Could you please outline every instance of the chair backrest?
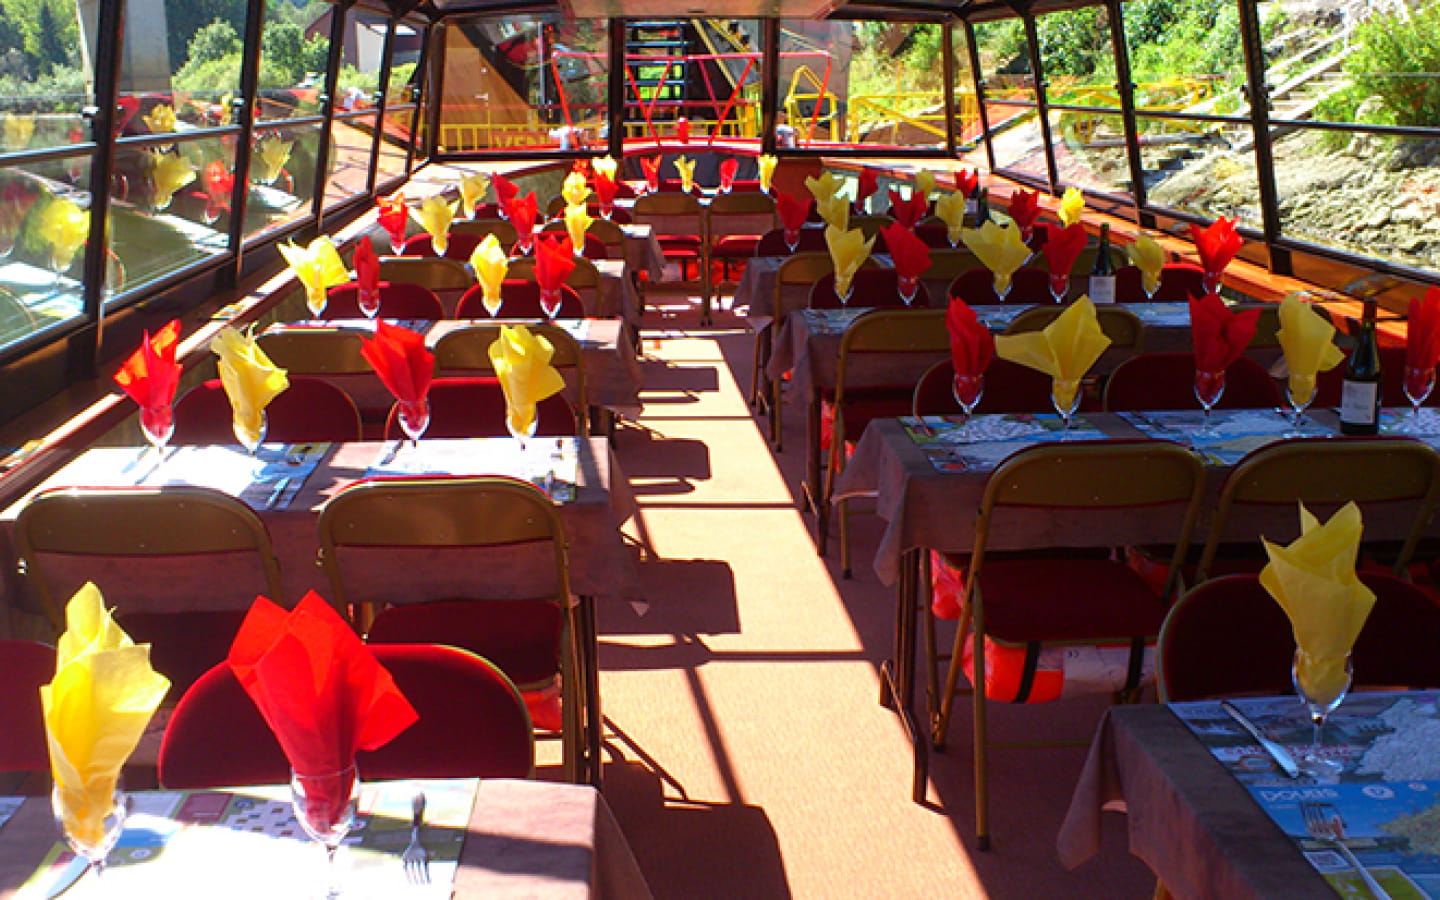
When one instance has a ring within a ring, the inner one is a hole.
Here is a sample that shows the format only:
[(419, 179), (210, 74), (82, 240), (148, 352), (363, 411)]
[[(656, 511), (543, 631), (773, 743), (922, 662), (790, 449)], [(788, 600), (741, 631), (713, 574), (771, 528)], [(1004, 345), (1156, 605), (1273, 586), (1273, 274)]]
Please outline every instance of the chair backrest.
[[(1195, 360), (1192, 352), (1144, 353), (1124, 361), (1111, 372), (1104, 386), (1104, 409), (1108, 411), (1191, 409), (1199, 407), (1194, 393), (1195, 375)], [(1247, 357), (1239, 357), (1226, 371), (1224, 392), (1216, 408), (1269, 408), (1281, 405), (1282, 396), (1275, 380), (1264, 366)]]
[[(575, 266), (565, 283), (579, 291), (598, 291), (601, 277), (598, 269), (591, 260), (583, 257), (576, 257)], [(534, 271), (535, 259), (529, 256), (512, 258), (507, 274), (507, 280), (535, 281)]]
[(963, 245), (957, 249), (950, 249), (947, 241), (942, 249), (933, 249), (930, 254), (931, 264), (922, 277), (928, 281), (943, 281), (951, 284), (959, 274), (984, 266), (977, 257)]
[(360, 353), (364, 341), (360, 331), (352, 329), (307, 327), (285, 329), (262, 333), (257, 340), (260, 347), (275, 364), (293, 374), (318, 375), (340, 375), (372, 373), (373, 369)]
[(625, 254), (624, 250), (626, 237), (622, 225), (613, 219), (609, 220), (603, 219), (592, 213), (594, 219), (588, 229), (588, 233), (600, 239), (605, 245), (607, 249), (607, 258), (614, 259), (625, 259)]
[(783, 228), (775, 228), (764, 233), (756, 245), (755, 256), (786, 256), (803, 253), (828, 253), (823, 229), (803, 228), (798, 232), (799, 237), (793, 251), (786, 242)]
[[(401, 282), (380, 282), (380, 305), (377, 317), (396, 319), (426, 319), (433, 320), (444, 318), (443, 306), (434, 292), (420, 284)], [(359, 286), (354, 281), (346, 284), (330, 288), (327, 293), (327, 302), (319, 318), (324, 319), (357, 319), (365, 317), (359, 306)]]
[[(977, 411), (984, 413), (1048, 413), (1053, 411), (1051, 378), (1043, 372), (997, 357), (992, 360), (986, 370), (982, 396)], [(924, 373), (917, 382), (912, 400), (912, 415), (945, 415), (963, 412), (953, 393), (954, 371), (952, 361), (947, 359), (937, 363)]]
[[(548, 318), (542, 306), (539, 285), (533, 281), (506, 278), (501, 287), (501, 305), (495, 317), (491, 315), (484, 302), (484, 289), (479, 285), (473, 286), (463, 294), (456, 308), (456, 319), (476, 319), (497, 318), (542, 320)], [(561, 288), (561, 299), (556, 318), (585, 318), (584, 304), (577, 290), (565, 283)]]
[[(494, 370), (488, 353), (490, 346), (499, 336), (500, 324), (475, 323), (449, 332), (439, 339), (434, 349), (437, 371), (447, 376), (459, 374), (493, 374)], [(546, 338), (553, 348), (551, 363), (566, 381), (566, 394), (584, 424), (589, 410), (589, 397), (580, 343), (570, 332), (550, 321), (526, 325), (532, 334)]]
[[(1278, 441), (1246, 454), (1230, 473), (1222, 488), (1196, 573), (1196, 582), (1203, 581), (1223, 539), (1233, 540), (1231, 519), (1236, 505), (1269, 505), (1283, 511), (1285, 526), (1266, 522), (1266, 538), (1285, 543), (1298, 533), (1298, 521), (1294, 513), (1296, 502), (1304, 503), (1318, 515), (1328, 514), (1325, 508), (1334, 508), (1352, 500), (1363, 507), (1370, 505), (1412, 504), (1414, 508), (1405, 540), (1392, 569), (1396, 575), (1403, 573), (1440, 499), (1440, 453), (1425, 444), (1406, 438), (1301, 438)], [(1276, 532), (1284, 526), (1292, 530), (1290, 537)]]
[(943, 221), (933, 217), (929, 217), (915, 227), (914, 231), (917, 237), (933, 249), (942, 250), (950, 250), (957, 248), (949, 242), (948, 228)]
[[(1121, 306), (1102, 304), (1095, 306), (1098, 325), (1111, 341), (1111, 346), (1117, 348), (1130, 348), (1135, 352), (1139, 353), (1144, 327), (1134, 312)], [(1033, 307), (1022, 312), (1012, 320), (1005, 330), (1005, 334), (1015, 334), (1043, 330), (1065, 310), (1065, 306), (1052, 304)]]
[[(1255, 574), (1240, 574), (1210, 579), (1191, 589), (1171, 608), (1162, 627), (1157, 652), (1157, 677), (1161, 701), (1174, 702), (1229, 696), (1286, 694), (1292, 692), (1291, 669), (1295, 645), (1292, 628), (1284, 611), (1266, 591)], [(1361, 572), (1360, 579), (1376, 593), (1376, 602), (1351, 652), (1356, 690), (1367, 688), (1440, 688), (1440, 655), (1433, 651), (1440, 643), (1440, 608), (1417, 586), (1383, 573)]]
[[(362, 439), (362, 426), (359, 412), (353, 400), (340, 388), (317, 378), (291, 374), (287, 388), (266, 407), (267, 428), (266, 439), (285, 443), (358, 441)], [(176, 402), (174, 411), (175, 431), (171, 439), (174, 444), (232, 444), (236, 442), (232, 426), (232, 407), (219, 379), (211, 379), (189, 390)]]
[(849, 220), (849, 231), (858, 228), (862, 230), (866, 240), (875, 237), (875, 242), (872, 252), (877, 253), (885, 252), (883, 229), (894, 223), (896, 221), (887, 215), (852, 215)]
[(450, 235), (476, 235), (483, 241), (484, 237), (494, 233), (501, 247), (507, 248), (513, 245), (518, 237), (514, 224), (506, 220), (496, 218), (492, 219), (454, 220), (450, 227)]
[[(454, 778), (460, 777), (529, 778), (534, 770), (533, 733), (528, 712), (514, 684), (494, 664), (468, 651), (439, 644), (389, 644), (370, 647), (420, 717), (417, 721), (381, 749), (357, 754), (356, 765), (363, 779)], [(261, 714), (226, 662), (207, 671), (182, 697), (168, 722), (160, 749), (158, 774), (161, 784), (168, 789), (202, 789), (251, 784), (285, 783), (290, 777), (289, 762)]]
[(635, 199), (632, 213), (634, 221), (641, 223), (649, 221), (651, 216), (673, 216), (692, 215), (696, 216), (696, 228), (702, 228), (701, 207), (697, 198), (690, 194), (679, 192), (661, 192), (659, 193), (648, 193)]
[(834, 269), (833, 262), (827, 251), (798, 253), (783, 260), (776, 271), (775, 284), (774, 316), (777, 326), (791, 310), (807, 308), (813, 284), (826, 274), (833, 274)]
[(733, 192), (713, 196), (706, 211), (712, 237), (731, 233), (727, 220), (737, 218), (752, 219), (769, 217), (770, 226), (759, 230), (762, 234), (773, 228), (776, 215), (774, 201), (769, 195), (757, 192)]
[[(503, 390), (497, 378), (481, 376), (433, 379), (428, 395), (431, 417), (424, 437), (433, 438), (501, 437), (510, 434), (505, 425), (506, 405)], [(537, 404), (537, 437), (584, 436), (583, 419), (563, 395), (556, 394)], [(385, 436), (387, 440), (402, 438), (404, 433), (398, 422), (398, 402), (387, 417)]]
[[(853, 380), (862, 364), (868, 369), (867, 382), (888, 383), (901, 389), (890, 393), (895, 409), (881, 408), (867, 412), (900, 414), (909, 406), (917, 371), (922, 371), (940, 355), (949, 353), (949, 336), (945, 324), (945, 309), (876, 309), (858, 316), (846, 329), (841, 339), (837, 369), (832, 447), (839, 448), (845, 440), (854, 438), (873, 415), (861, 415), (846, 406), (854, 389)], [(875, 399), (873, 390), (866, 390), (867, 399)]]
[(916, 293), (908, 304), (899, 292), (898, 275), (894, 269), (881, 268), (871, 259), (858, 270), (852, 281), (852, 293), (847, 303), (842, 303), (835, 291), (835, 276), (833, 272), (824, 273), (812, 285), (808, 303), (811, 308), (839, 308), (843, 306), (888, 308), (924, 308), (929, 306), (929, 294), (923, 283), (917, 284)]
[(48, 745), (39, 691), (40, 686), (50, 683), (55, 674), (56, 659), (54, 647), (29, 640), (0, 640), (0, 683), (5, 686), (0, 692), (0, 741), (0, 772), (41, 772), (49, 769)]
[(422, 285), (436, 292), (465, 290), (475, 281), (459, 259), (444, 257), (384, 256), (379, 259), (381, 281), (396, 282), (408, 282)]
[(1193, 265), (1178, 263), (1170, 263), (1163, 266), (1161, 280), (1153, 296), (1147, 298), (1143, 289), (1143, 277), (1139, 269), (1132, 265), (1123, 266), (1116, 271), (1116, 302), (1187, 302), (1192, 296), (1199, 297), (1205, 293), (1203, 282), (1203, 270)]
[[(443, 258), (463, 263), (467, 261), (477, 246), (482, 242), (484, 234), (452, 231), (448, 232), (446, 248)], [(426, 232), (409, 237), (405, 243), (402, 255), (409, 257), (434, 258), (442, 256), (435, 251), (433, 237)]]
[(1204, 466), (1196, 455), (1176, 443), (1155, 440), (1123, 441), (1108, 440), (1049, 444), (1020, 450), (1003, 461), (987, 480), (975, 529), (976, 537), (967, 579), (978, 580), (991, 527), (997, 513), (1007, 508), (1064, 509), (1071, 516), (1080, 512), (1124, 514), (1126, 510), (1167, 505), (1183, 506), (1166, 584), (1161, 597), (1172, 597), (1204, 495)]
[[(565, 608), (570, 602), (565, 531), (556, 508), (548, 496), (528, 482), (493, 476), (468, 478), (412, 478), (360, 481), (339, 492), (322, 509), (318, 525), (321, 565), (329, 578), (336, 603), (349, 607), (358, 622), (369, 622), (371, 611), (386, 606), (449, 598), (475, 598), (483, 590), (489, 599), (543, 599)], [(498, 583), (504, 585), (503, 596), (488, 596)], [(385, 578), (365, 577), (384, 572), (405, 574)]]
[(1016, 271), (1012, 277), (1012, 286), (1003, 301), (994, 291), (994, 274), (982, 265), (959, 273), (950, 284), (947, 296), (960, 298), (972, 305), (994, 305), (1004, 303), (1016, 305), (1053, 302), (1049, 287), (1049, 277), (1046, 271), (1037, 267), (1027, 266)]
[(168, 485), (157, 488), (65, 488), (39, 493), (23, 507), (15, 523), (16, 548), (28, 580), (57, 627), (63, 627), (65, 602), (86, 582), (96, 583), (132, 639), (152, 644), (152, 660), (157, 671), (169, 677), (177, 694), (215, 662), (224, 658), (243, 617), (258, 593), (284, 604), (279, 568), (266, 527), (242, 501), (210, 488)]

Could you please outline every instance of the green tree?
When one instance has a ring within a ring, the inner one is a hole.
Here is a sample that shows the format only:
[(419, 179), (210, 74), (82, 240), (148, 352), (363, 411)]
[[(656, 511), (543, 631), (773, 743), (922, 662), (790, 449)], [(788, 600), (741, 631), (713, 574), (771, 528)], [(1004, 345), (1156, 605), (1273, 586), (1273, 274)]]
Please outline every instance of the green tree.
[(276, 79), (276, 83), (263, 83), (263, 87), (286, 87), (299, 83), (306, 69), (305, 41), (302, 27), (294, 24), (271, 22), (265, 27), (262, 42), (262, 58), (271, 70), (270, 77)]
[(186, 60), (187, 54), (202, 29), (217, 21), (228, 24), (235, 35), (243, 33), (246, 21), (247, 0), (165, 0), (168, 49), (172, 67), (178, 68), (181, 61)]
[(36, 70), (41, 73), (69, 65), (71, 61), (71, 52), (63, 40), (61, 28), (56, 20), (54, 12), (49, 4), (41, 5), (38, 11), (36, 42)]
[(197, 65), (222, 59), (228, 56), (240, 53), (242, 49), (240, 38), (234, 28), (227, 22), (217, 20), (197, 31), (189, 44), (186, 65)]

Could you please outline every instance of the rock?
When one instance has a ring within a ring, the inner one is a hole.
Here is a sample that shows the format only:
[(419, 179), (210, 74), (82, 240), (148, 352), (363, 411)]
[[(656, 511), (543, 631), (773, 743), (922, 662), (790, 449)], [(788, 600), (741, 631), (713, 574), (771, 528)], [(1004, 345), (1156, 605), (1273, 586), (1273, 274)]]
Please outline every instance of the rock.
[(1371, 228), (1381, 228), (1391, 221), (1391, 211), (1387, 208), (1382, 207), (1374, 210), (1363, 222), (1364, 227)]

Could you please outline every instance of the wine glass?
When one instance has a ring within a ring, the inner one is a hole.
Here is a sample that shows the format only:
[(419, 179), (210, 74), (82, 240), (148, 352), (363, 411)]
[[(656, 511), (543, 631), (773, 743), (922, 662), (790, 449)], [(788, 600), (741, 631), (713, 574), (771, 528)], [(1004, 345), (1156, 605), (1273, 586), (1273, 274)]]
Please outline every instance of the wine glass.
[(848, 307), (848, 303), (854, 292), (854, 275), (844, 281), (843, 291), (841, 285), (841, 279), (837, 277), (834, 284), (834, 292), (842, 307)]
[(535, 435), (538, 427), (538, 411), (532, 409), (528, 425), (523, 429), (517, 427), (514, 421), (514, 410), (508, 410), (505, 419), (506, 427), (512, 437), (516, 439), (522, 452), (524, 451), (528, 440)]
[(903, 302), (907, 307), (911, 305), (918, 292), (919, 284), (919, 279), (917, 275), (901, 275), (897, 277), (897, 283), (898, 293)]
[(369, 320), (375, 319), (380, 309), (381, 301), (379, 290), (360, 286), (357, 293), (357, 305), (362, 314)]
[(1420, 407), (1432, 392), (1436, 381), (1436, 371), (1434, 367), (1415, 367), (1407, 366), (1404, 371), (1403, 378), (1403, 387), (1405, 395), (1412, 405), (1411, 424), (1418, 423)]
[(993, 273), (993, 289), (998, 301), (1003, 303), (1010, 291), (1013, 284), (1013, 278), (1011, 274), (1002, 274), (998, 272)]
[(1204, 271), (1202, 278), (1202, 283), (1206, 294), (1218, 294), (1223, 285), (1223, 273), (1216, 271)]
[(1293, 438), (1303, 436), (1303, 428), (1304, 412), (1313, 400), (1316, 390), (1314, 377), (1305, 377), (1292, 374), (1286, 384), (1286, 399), (1291, 408), (1290, 429), (1285, 436)]
[(518, 233), (515, 248), (516, 254), (520, 256), (530, 256), (533, 250), (535, 237), (533, 231), (530, 232)]
[(1052, 297), (1057, 304), (1063, 303), (1068, 292), (1069, 288), (1069, 277), (1068, 273), (1051, 273), (1049, 277), (1049, 286)]
[(326, 894), (327, 900), (340, 897), (340, 879), (335, 860), (337, 848), (355, 823), (360, 785), (354, 764), (342, 770), (316, 775), (304, 775), (293, 771), (290, 786), (295, 817), (307, 835), (324, 846), (327, 853), (329, 882)]
[(541, 288), (539, 294), (539, 300), (542, 312), (548, 319), (554, 319), (560, 311), (563, 302), (562, 289), (557, 287), (551, 289)]
[(782, 231), (783, 238), (788, 250), (792, 253), (796, 252), (800, 239), (800, 230), (787, 228)]
[(1052, 383), (1052, 402), (1062, 421), (1062, 440), (1067, 439), (1072, 419), (1079, 406), (1081, 397), (1081, 387), (1079, 379), (1071, 379), (1053, 378)]
[(239, 444), (253, 457), (257, 456), (259, 447), (264, 441), (268, 428), (268, 417), (263, 409), (258, 416), (258, 425), (254, 429), (237, 417), (232, 420), (232, 429)]
[(83, 817), (90, 810), (93, 801), (92, 792), (84, 789), (69, 789), (58, 784), (53, 788), (51, 797), (54, 816), (63, 833), (68, 846), (87, 861), (98, 877), (102, 875), (108, 855), (122, 834), (128, 813), (128, 800), (117, 777), (113, 790), (110, 807), (98, 821), (88, 821)]
[(1141, 285), (1146, 297), (1147, 301), (1153, 300), (1154, 295), (1160, 286), (1162, 277), (1160, 273), (1152, 273), (1148, 271), (1142, 271)]
[(418, 441), (427, 429), (431, 418), (431, 409), (427, 398), (422, 398), (414, 401), (400, 401), (398, 405), (398, 420), (402, 430), (410, 439), (413, 447), (418, 445)]
[(984, 389), (984, 374), (968, 375), (956, 373), (952, 381), (952, 396), (962, 410), (964, 418), (961, 427), (962, 431), (969, 422), (983, 395)]
[(142, 408), (140, 418), (141, 429), (149, 443), (156, 449), (157, 462), (163, 462), (165, 446), (173, 436), (175, 425), (172, 406), (168, 405), (160, 405), (152, 407)]
[(1203, 410), (1202, 423), (1199, 434), (1204, 435), (1212, 435), (1211, 411), (1221, 398), (1225, 388), (1226, 371), (1207, 371), (1197, 368), (1195, 374), (1194, 393)]
[(613, 201), (600, 200), (598, 204), (598, 211), (602, 219), (609, 221), (612, 218), (614, 207)]
[(1304, 774), (1317, 777), (1336, 776), (1343, 767), (1340, 761), (1323, 757), (1323, 727), (1328, 717), (1341, 703), (1351, 685), (1352, 675), (1352, 661), (1349, 652), (1341, 659), (1323, 659), (1310, 656), (1297, 647), (1292, 667), (1292, 682), (1313, 724), (1313, 742), (1298, 762)]

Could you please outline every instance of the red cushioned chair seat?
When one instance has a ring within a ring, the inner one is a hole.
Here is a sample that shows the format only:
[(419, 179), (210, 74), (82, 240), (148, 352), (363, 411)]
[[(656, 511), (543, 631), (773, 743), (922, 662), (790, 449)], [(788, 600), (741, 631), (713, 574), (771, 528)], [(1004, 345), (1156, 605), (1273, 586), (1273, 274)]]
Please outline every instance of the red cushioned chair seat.
[(144, 614), (117, 612), (115, 619), (134, 641), (151, 645), (150, 657), (153, 668), (171, 680), (171, 699), (178, 697), (213, 666), (227, 658), (232, 642), (246, 615), (246, 610), (225, 610)]
[[(505, 425), (506, 403), (498, 378), (491, 376), (440, 378), (433, 380), (428, 395), (432, 418), (423, 436), (431, 438), (505, 437), (510, 433)], [(536, 411), (536, 436), (575, 436), (578, 430), (575, 412), (569, 401), (561, 394), (555, 394), (539, 402)], [(386, 439), (396, 439), (404, 436), (398, 418), (398, 403), (392, 407), (386, 423)]]
[(712, 257), (721, 258), (747, 258), (755, 255), (761, 239), (761, 235), (747, 235), (734, 234), (724, 236), (717, 241), (712, 249)]
[[(288, 388), (276, 397), (266, 408), (267, 440), (287, 443), (358, 441), (361, 437), (361, 419), (355, 404), (343, 390), (319, 378), (290, 375)], [(174, 412), (175, 431), (172, 437), (172, 444), (235, 444), (232, 407), (219, 379), (209, 380), (187, 391), (176, 404)]]
[[(437, 320), (445, 317), (442, 303), (431, 290), (422, 285), (405, 282), (383, 282), (379, 283), (380, 302), (379, 317), (398, 319), (420, 319)], [(326, 319), (349, 318), (363, 318), (364, 314), (359, 310), (359, 287), (357, 283), (351, 282), (328, 289), (326, 305), (319, 318)]]
[[(506, 279), (501, 286), (501, 304), (497, 317), (511, 319), (537, 319), (546, 318), (540, 299), (540, 289), (537, 282), (520, 279)], [(461, 297), (456, 308), (456, 319), (487, 319), (492, 317), (484, 303), (484, 289), (477, 284), (466, 291)], [(556, 318), (585, 318), (585, 312), (583, 300), (574, 288), (567, 284), (561, 286), (561, 301)]]
[(562, 613), (554, 604), (532, 601), (450, 600), (388, 607), (377, 616), (368, 633), (367, 640), (373, 644), (399, 644), (433, 642), (442, 639), (448, 644), (469, 650), (492, 661), (517, 684), (530, 685), (548, 681), (559, 671)]
[(24, 640), (0, 640), (0, 694), (0, 771), (47, 771), (50, 765), (39, 688), (53, 679), (56, 665), (55, 650), (48, 645)]

